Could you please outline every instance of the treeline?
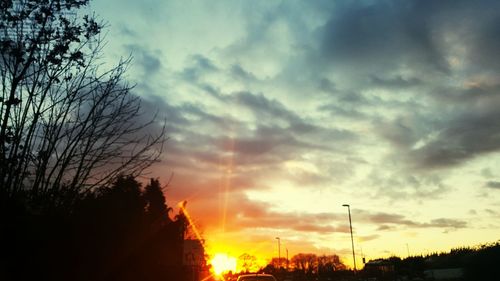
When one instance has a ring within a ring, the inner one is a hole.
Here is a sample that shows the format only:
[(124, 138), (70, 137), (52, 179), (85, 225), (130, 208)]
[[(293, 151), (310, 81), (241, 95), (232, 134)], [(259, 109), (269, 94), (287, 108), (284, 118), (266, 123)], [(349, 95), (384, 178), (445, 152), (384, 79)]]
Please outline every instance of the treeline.
[(455, 269), (460, 269), (463, 273), (459, 280), (500, 280), (500, 267), (497, 265), (500, 260), (500, 241), (494, 243), (481, 245), (476, 247), (467, 247), (457, 248), (445, 253), (436, 253), (424, 256), (413, 256), (402, 259), (398, 257), (393, 257), (386, 259), (379, 259), (375, 261), (384, 266), (391, 266), (394, 270), (380, 270), (383, 268), (377, 268), (365, 266), (365, 276), (377, 276), (381, 280), (395, 280), (395, 278), (405, 276), (409, 278), (428, 278), (432, 270)]
[[(289, 260), (285, 258), (273, 258), (270, 263), (258, 272), (273, 274), (279, 280), (376, 280), (384, 281), (403, 280), (439, 280), (435, 277), (444, 275), (438, 279), (472, 281), (478, 280), (493, 281), (500, 280), (500, 267), (498, 263), (500, 259), (500, 241), (473, 247), (465, 247), (453, 249), (448, 252), (416, 256), (411, 256), (406, 258), (394, 257), (372, 260), (366, 263), (363, 268), (355, 273), (346, 267), (337, 255), (319, 256), (312, 254), (297, 254)], [(245, 256), (246, 261), (254, 260)], [(248, 262), (249, 269), (253, 263)], [(451, 276), (450, 272), (454, 272), (455, 276)], [(231, 274), (229, 277), (235, 278)], [(446, 274), (450, 276), (445, 278)]]
[(0, 275), (0, 280), (182, 280), (183, 273), (182, 264), (182, 246), (185, 227), (185, 220), (181, 212), (172, 218), (168, 214), (171, 209), (166, 205), (159, 181), (152, 179), (144, 188), (133, 176), (120, 176), (109, 186), (104, 186), (72, 200), (71, 204), (64, 204), (64, 194), (53, 194), (60, 197), (61, 205), (45, 204), (43, 199), (37, 205), (27, 204), (21, 200), (11, 201), (1, 207), (2, 232), (0, 257), (2, 261)]
[(261, 273), (269, 273), (274, 275), (280, 280), (290, 279), (297, 280), (329, 280), (327, 279), (333, 280), (336, 278), (342, 278), (349, 274), (346, 265), (343, 263), (338, 255), (318, 255), (310, 253), (300, 253), (293, 256), (288, 260), (285, 258), (273, 258), (267, 266), (260, 270)]

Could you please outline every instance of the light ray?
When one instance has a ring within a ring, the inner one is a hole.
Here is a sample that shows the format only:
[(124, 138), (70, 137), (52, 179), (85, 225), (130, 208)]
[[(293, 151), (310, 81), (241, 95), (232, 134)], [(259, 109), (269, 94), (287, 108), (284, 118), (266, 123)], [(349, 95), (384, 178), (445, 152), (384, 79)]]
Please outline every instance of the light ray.
[(189, 225), (193, 231), (196, 237), (200, 242), (202, 246), (204, 249), (205, 250), (204, 240), (201, 236), (197, 228), (192, 219), (185, 206), (186, 206), (186, 201), (183, 201), (178, 203), (178, 205), (181, 211), (184, 215), (188, 221)]
[(229, 145), (229, 149), (230, 155), (225, 166), (224, 173), (224, 177), (223, 190), (222, 194), (223, 198), (222, 206), (223, 204), (222, 210), (221, 229), (221, 233), (225, 233), (226, 224), (227, 218), (227, 213), (229, 198), (229, 191), (231, 187), (231, 181), (232, 173), (234, 166), (234, 150), (235, 144), (234, 137), (230, 137)]

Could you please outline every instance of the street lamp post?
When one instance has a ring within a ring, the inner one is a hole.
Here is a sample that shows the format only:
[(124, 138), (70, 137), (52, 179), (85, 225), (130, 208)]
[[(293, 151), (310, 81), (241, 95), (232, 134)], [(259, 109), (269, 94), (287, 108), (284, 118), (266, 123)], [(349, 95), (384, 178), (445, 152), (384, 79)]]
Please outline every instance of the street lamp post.
[(288, 250), (288, 248), (286, 248), (286, 268), (288, 272), (289, 265)]
[(278, 241), (278, 270), (280, 267), (280, 237), (276, 237), (276, 238)]
[(352, 246), (352, 250), (354, 266), (354, 272), (356, 272), (356, 263), (354, 247), (353, 236), (352, 227), (351, 216), (350, 209), (350, 205), (348, 204), (344, 204), (341, 206), (347, 207), (348, 209), (349, 220), (350, 228), (351, 240)]

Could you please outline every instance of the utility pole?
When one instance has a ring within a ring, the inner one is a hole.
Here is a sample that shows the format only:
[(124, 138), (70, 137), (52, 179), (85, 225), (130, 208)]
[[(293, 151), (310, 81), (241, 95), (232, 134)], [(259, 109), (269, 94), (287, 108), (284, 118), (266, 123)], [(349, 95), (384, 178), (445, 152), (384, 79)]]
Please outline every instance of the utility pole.
[(278, 241), (278, 270), (281, 266), (281, 264), (280, 257), (281, 259), (280, 254), (280, 237), (276, 237), (276, 238)]
[(287, 259), (286, 264), (286, 268), (288, 272), (289, 267), (289, 263), (288, 252), (288, 248), (286, 248), (286, 261)]
[(345, 204), (341, 206), (343, 206), (348, 208), (349, 222), (350, 228), (351, 240), (352, 246), (352, 250), (354, 266), (354, 271), (356, 274), (356, 263), (354, 247), (353, 236), (352, 228), (351, 215), (350, 210), (350, 206), (349, 204)]

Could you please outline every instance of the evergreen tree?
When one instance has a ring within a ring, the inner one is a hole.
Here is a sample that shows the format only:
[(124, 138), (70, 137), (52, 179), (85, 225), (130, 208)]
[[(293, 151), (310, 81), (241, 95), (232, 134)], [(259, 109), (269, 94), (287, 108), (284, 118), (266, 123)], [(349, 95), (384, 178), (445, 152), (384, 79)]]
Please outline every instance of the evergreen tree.
[(151, 179), (149, 184), (145, 187), (144, 194), (144, 198), (146, 202), (146, 209), (147, 215), (150, 221), (158, 223), (161, 222), (161, 223), (165, 222), (170, 221), (169, 212), (173, 210), (166, 205), (165, 199), (160, 183), (157, 179)]

